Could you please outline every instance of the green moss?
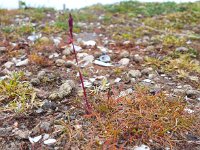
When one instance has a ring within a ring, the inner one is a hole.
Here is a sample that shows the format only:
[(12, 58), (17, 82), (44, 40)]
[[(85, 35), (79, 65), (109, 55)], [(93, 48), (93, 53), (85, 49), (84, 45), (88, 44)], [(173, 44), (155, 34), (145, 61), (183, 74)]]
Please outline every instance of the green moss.
[(28, 24), (27, 25), (23, 25), (19, 27), (16, 29), (17, 33), (21, 35), (30, 34), (35, 31), (35, 29), (32, 25)]
[(0, 110), (10, 110), (18, 112), (22, 112), (30, 108), (33, 103), (35, 98), (35, 94), (32, 87), (31, 87), (29, 82), (21, 81), (21, 80), (23, 77), (23, 73), (21, 72), (17, 73), (14, 73), (10, 78), (6, 79), (0, 81), (0, 99), (1, 101)]
[(181, 46), (185, 45), (186, 41), (187, 40), (183, 37), (178, 37), (174, 35), (168, 35), (170, 34), (166, 35), (162, 38), (162, 42), (164, 46), (169, 46), (167, 47), (175, 46), (179, 47), (177, 46)]

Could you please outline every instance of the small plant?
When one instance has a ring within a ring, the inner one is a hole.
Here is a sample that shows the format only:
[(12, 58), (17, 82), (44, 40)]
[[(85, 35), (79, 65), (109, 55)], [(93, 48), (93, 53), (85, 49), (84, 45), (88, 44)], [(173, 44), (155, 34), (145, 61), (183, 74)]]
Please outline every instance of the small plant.
[(3, 111), (10, 111), (23, 112), (29, 108), (33, 106), (35, 98), (35, 93), (29, 82), (21, 81), (21, 80), (23, 77), (23, 72), (18, 72), (20, 73), (13, 73), (13, 75), (7, 79), (0, 81), (0, 110)]
[(30, 34), (35, 31), (34, 27), (32, 25), (28, 24), (27, 25), (23, 25), (18, 28), (17, 31), (20, 35), (29, 34)]
[(178, 46), (176, 47), (180, 46), (183, 46), (185, 44), (186, 40), (185, 38), (175, 37), (177, 36), (171, 35), (165, 35), (162, 40), (164, 46), (170, 47), (173, 46)]
[[(173, 149), (175, 139), (184, 140), (183, 135), (187, 133), (187, 131), (193, 132), (192, 128), (197, 125), (196, 121), (197, 117), (193, 114), (188, 113), (185, 109), (187, 108), (187, 104), (183, 100), (179, 99), (173, 99), (169, 98), (163, 93), (158, 93), (154, 95), (149, 94), (148, 89), (143, 87), (137, 86), (135, 92), (129, 96), (122, 97), (117, 99), (112, 96), (110, 98), (106, 98), (102, 94), (98, 95), (97, 99), (93, 101), (94, 110), (92, 115), (94, 116), (88, 120), (92, 121), (91, 127), (96, 128), (96, 135), (101, 138), (103, 149), (110, 149), (107, 147), (113, 146), (116, 148), (125, 145), (133, 144), (133, 145), (145, 143), (154, 147), (158, 146), (165, 147), (170, 147)], [(195, 132), (194, 132), (194, 134), (200, 134)], [(152, 142), (148, 141), (152, 139)]]
[(46, 66), (50, 65), (51, 62), (46, 58), (37, 54), (30, 54), (28, 57), (31, 63), (34, 64), (42, 66)]
[[(75, 47), (73, 43), (73, 19), (71, 14), (70, 12), (68, 21), (69, 25), (69, 28), (70, 38), (68, 42), (70, 44), (72, 44), (74, 54), (77, 65), (79, 65), (76, 52)], [(84, 95), (85, 109), (87, 113), (90, 113), (91, 111), (91, 107), (88, 101), (88, 100), (85, 87), (84, 84), (82, 73), (81, 72), (79, 67), (79, 75), (81, 83), (83, 90)]]
[(160, 60), (156, 58), (148, 57), (146, 59), (146, 64), (149, 65), (150, 65), (157, 69), (160, 69), (165, 72), (170, 73), (177, 73), (179, 78), (185, 78), (189, 76), (189, 74), (196, 73), (200, 74), (200, 67), (198, 61), (193, 60), (192, 57), (196, 56), (198, 55), (194, 55), (194, 52), (190, 54), (190, 52), (186, 54), (183, 54), (175, 52), (171, 54), (166, 56), (163, 60)]

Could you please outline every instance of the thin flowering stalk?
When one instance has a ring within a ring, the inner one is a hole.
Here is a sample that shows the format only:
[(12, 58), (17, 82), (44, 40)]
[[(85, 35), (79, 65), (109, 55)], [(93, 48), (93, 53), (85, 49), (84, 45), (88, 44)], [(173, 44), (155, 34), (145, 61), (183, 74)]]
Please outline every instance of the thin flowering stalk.
[[(70, 44), (72, 44), (74, 54), (77, 66), (79, 66), (78, 59), (77, 60), (77, 55), (74, 44), (73, 43), (73, 19), (71, 14), (70, 12), (68, 21), (69, 25), (69, 28), (70, 38), (68, 42)], [(85, 108), (87, 113), (90, 113), (91, 111), (91, 107), (88, 101), (88, 100), (85, 87), (84, 85), (82, 73), (81, 72), (79, 67), (78, 69), (79, 75), (83, 91), (84, 97), (85, 107), (87, 108)]]

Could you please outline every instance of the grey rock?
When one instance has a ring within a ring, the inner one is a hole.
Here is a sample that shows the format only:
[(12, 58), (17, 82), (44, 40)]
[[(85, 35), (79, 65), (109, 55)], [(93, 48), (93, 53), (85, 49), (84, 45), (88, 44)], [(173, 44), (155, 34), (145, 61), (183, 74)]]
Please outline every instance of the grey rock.
[(151, 46), (146, 47), (146, 51), (154, 51), (155, 49), (155, 47), (151, 45)]
[(70, 55), (71, 54), (71, 50), (68, 48), (66, 48), (66, 49), (62, 51), (62, 54), (66, 56)]
[(130, 60), (129, 58), (122, 58), (118, 63), (123, 66), (127, 66), (129, 64)]
[(194, 81), (199, 82), (199, 78), (196, 76), (189, 76), (188, 78), (192, 81)]
[(58, 91), (55, 91), (51, 94), (50, 94), (49, 98), (52, 100), (61, 99), (71, 94), (72, 90), (75, 88), (75, 84), (72, 80), (68, 80), (60, 86)]
[(58, 97), (62, 99), (63, 98), (66, 96), (70, 95), (72, 91), (75, 87), (75, 83), (71, 80), (67, 80), (65, 83), (60, 86), (58, 94)]
[(180, 52), (188, 52), (189, 49), (185, 47), (179, 47), (175, 49), (177, 50), (175, 51)]
[(49, 43), (50, 41), (51, 40), (47, 37), (42, 37), (38, 40), (42, 43)]
[(37, 78), (41, 80), (42, 79), (45, 77), (46, 73), (46, 71), (42, 70), (43, 71), (39, 71), (37, 75)]
[(6, 47), (0, 47), (0, 53), (4, 53), (6, 51)]
[(140, 72), (144, 75), (149, 75), (151, 72), (152, 74), (153, 68), (149, 67), (144, 69)]
[(98, 52), (94, 52), (93, 56), (96, 58), (99, 58), (102, 54), (102, 52), (96, 51)]
[(45, 111), (41, 108), (38, 108), (35, 112), (39, 114), (43, 113)]
[(64, 65), (65, 64), (65, 60), (61, 59), (57, 59), (55, 62), (58, 67), (59, 65), (59, 67)]
[(143, 57), (142, 57), (138, 54), (137, 54), (133, 56), (133, 60), (137, 63), (139, 63), (143, 62)]
[(17, 130), (16, 129), (15, 134), (17, 137), (17, 138), (22, 139), (28, 139), (29, 134), (29, 130), (21, 131), (23, 130)]
[(47, 100), (45, 100), (45, 102), (42, 106), (43, 109), (45, 110), (52, 109), (50, 110), (55, 110), (57, 108), (57, 104), (55, 102), (51, 102)]
[(87, 65), (92, 63), (94, 60), (94, 56), (92, 55), (88, 55), (84, 57), (83, 58), (80, 62), (82, 68), (83, 67), (87, 66)]
[(58, 92), (54, 92), (49, 95), (49, 99), (54, 100), (58, 99)]
[(7, 67), (7, 69), (11, 67), (13, 64), (14, 66), (14, 63), (10, 61), (6, 62), (4, 65), (6, 69)]
[(183, 88), (185, 90), (192, 90), (193, 89), (191, 85), (183, 85), (182, 89)]
[(0, 136), (9, 136), (10, 135), (12, 131), (12, 127), (8, 127), (6, 128), (0, 128)]
[(95, 41), (91, 40), (87, 41), (82, 41), (82, 44), (83, 48), (95, 48), (97, 46)]
[(200, 96), (200, 91), (196, 90), (187, 90), (186, 93), (187, 96), (191, 97), (195, 96), (193, 97)]
[(131, 41), (124, 41), (123, 44), (124, 45), (126, 46), (131, 44)]
[(51, 124), (52, 123), (46, 122), (42, 122), (40, 125), (40, 129), (43, 131), (48, 132), (50, 130)]
[(65, 64), (65, 66), (68, 68), (72, 68), (70, 67), (75, 66), (74, 62), (70, 61), (67, 61)]
[(32, 78), (30, 82), (31, 82), (32, 85), (36, 86), (40, 84), (40, 80), (37, 78)]
[(119, 57), (122, 58), (128, 58), (130, 56), (129, 52), (124, 50), (124, 51), (121, 52)]
[(29, 61), (30, 60), (27, 59), (20, 61), (16, 63), (16, 67), (24, 66), (28, 65)]
[(182, 94), (180, 95), (185, 94), (185, 90), (181, 89), (175, 89), (172, 91), (176, 94)]
[(134, 78), (140, 78), (142, 75), (140, 71), (138, 70), (130, 70), (128, 73), (129, 77)]
[(135, 83), (136, 81), (136, 79), (134, 78), (132, 78), (130, 79), (131, 83)]
[(156, 77), (156, 74), (149, 74), (148, 77), (150, 79), (152, 79)]
[(36, 94), (38, 98), (43, 99), (44, 99), (48, 98), (49, 94), (49, 92), (47, 91), (41, 90), (43, 89), (38, 89)]
[(49, 59), (51, 59), (59, 57), (59, 54), (58, 53), (54, 53), (50, 55), (49, 54)]

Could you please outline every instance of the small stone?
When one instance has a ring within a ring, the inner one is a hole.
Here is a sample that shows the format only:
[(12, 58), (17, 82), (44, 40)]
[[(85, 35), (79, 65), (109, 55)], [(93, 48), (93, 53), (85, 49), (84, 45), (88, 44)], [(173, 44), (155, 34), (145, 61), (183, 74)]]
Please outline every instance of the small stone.
[(55, 62), (58, 67), (59, 65), (59, 67), (64, 65), (65, 64), (65, 60), (61, 59), (57, 59)]
[(44, 99), (48, 98), (49, 94), (49, 92), (41, 89), (37, 89), (39, 90), (36, 90), (36, 94), (38, 98), (43, 99)]
[(6, 47), (0, 47), (0, 54), (5, 52), (6, 51)]
[(56, 139), (48, 139), (44, 141), (44, 144), (49, 145), (54, 144), (56, 141)]
[(136, 79), (134, 78), (132, 78), (130, 79), (131, 83), (135, 83), (136, 81)]
[[(76, 52), (80, 52), (82, 49), (80, 46), (74, 45), (74, 48)], [(71, 48), (70, 48), (72, 52), (73, 50), (73, 45), (71, 43)]]
[(155, 47), (151, 45), (152, 46), (148, 46), (146, 49), (146, 51), (154, 51), (155, 49)]
[(118, 63), (123, 66), (127, 66), (129, 64), (130, 60), (131, 59), (126, 58), (122, 58)]
[(186, 95), (189, 97), (193, 97), (200, 96), (200, 91), (196, 90), (188, 90), (187, 92), (186, 90)]
[(102, 52), (96, 51), (98, 52), (94, 52), (93, 56), (95, 57), (93, 58), (99, 58), (102, 54)]
[(52, 100), (61, 99), (71, 94), (72, 90), (75, 88), (75, 84), (72, 80), (68, 80), (60, 86), (59, 90), (54, 92), (51, 94), (50, 94), (49, 98)]
[(130, 70), (128, 73), (129, 77), (134, 78), (140, 78), (142, 75), (140, 71), (138, 70)]
[(61, 37), (55, 37), (57, 38), (53, 38), (53, 41), (56, 46), (58, 46), (60, 43), (62, 39)]
[(124, 51), (121, 52), (119, 57), (122, 58), (128, 58), (130, 56), (129, 52), (124, 50)]
[(181, 89), (175, 89), (172, 91), (176, 94), (181, 94), (179, 95), (185, 94), (185, 90)]
[(47, 122), (42, 122), (40, 125), (40, 129), (43, 131), (48, 132), (50, 129), (51, 123)]
[(49, 99), (54, 100), (58, 99), (58, 94), (59, 93), (55, 92), (49, 95)]
[(45, 111), (41, 108), (38, 108), (35, 112), (39, 114), (43, 113)]
[(149, 67), (150, 68), (146, 68), (141, 71), (142, 74), (145, 75), (149, 75), (153, 70), (153, 68)]
[(90, 41), (83, 41), (83, 47), (86, 48), (95, 48), (96, 46), (96, 42), (92, 40), (88, 40)]
[(99, 60), (106, 63), (111, 61), (111, 59), (109, 55), (103, 54), (105, 55), (101, 55), (99, 58)]
[(75, 65), (74, 62), (70, 61), (67, 61), (65, 65), (67, 68), (70, 68)]
[(100, 66), (109, 67), (114, 66), (110, 63), (107, 63), (97, 60), (96, 59), (93, 63)]
[(70, 55), (71, 54), (71, 50), (68, 48), (66, 48), (66, 49), (62, 51), (62, 54), (66, 56)]
[(16, 67), (24, 66), (28, 65), (29, 61), (30, 60), (26, 59), (22, 61), (19, 61), (17, 64), (16, 62)]
[(33, 42), (35, 42), (37, 39), (41, 38), (42, 35), (40, 34), (36, 35), (35, 33), (34, 35), (27, 36), (29, 37), (27, 39)]
[(131, 41), (125, 41), (124, 40), (123, 45), (127, 45), (126, 46), (131, 44)]
[(189, 49), (185, 47), (179, 47), (175, 49), (177, 50), (175, 51), (180, 52), (188, 52)]
[(37, 75), (37, 78), (41, 80), (45, 77), (46, 73), (46, 71), (42, 70), (43, 71), (39, 71)]
[(62, 99), (63, 98), (69, 95), (69, 93), (70, 95), (72, 91), (75, 87), (75, 83), (71, 80), (67, 80), (65, 83), (60, 86), (58, 94), (58, 97)]
[(194, 81), (199, 82), (199, 78), (196, 76), (189, 76), (188, 78), (192, 81)]
[(54, 102), (52, 102), (45, 100), (45, 102), (42, 106), (43, 109), (45, 110), (52, 109), (50, 110), (55, 110), (57, 108), (57, 104)]
[(6, 136), (10, 135), (12, 131), (12, 127), (9, 127), (5, 128), (0, 128), (0, 135), (2, 136)]
[(152, 79), (156, 77), (156, 74), (149, 74), (148, 77), (150, 79)]
[(137, 63), (139, 63), (143, 62), (143, 57), (142, 57), (138, 54), (137, 54), (133, 56), (133, 60)]
[(20, 139), (28, 139), (29, 131), (28, 130), (24, 131), (20, 130), (16, 130), (18, 131), (15, 131), (15, 135)]
[[(181, 87), (182, 89), (187, 90), (192, 90), (193, 89), (191, 85), (183, 85), (183, 87)], [(178, 87), (177, 86), (177, 88), (178, 88)]]
[(5, 68), (9, 69), (13, 64), (14, 66), (14, 63), (10, 61), (9, 61), (4, 64)]
[(150, 83), (152, 83), (152, 80), (148, 79), (144, 79), (143, 82)]
[(87, 65), (92, 63), (94, 60), (94, 56), (92, 55), (88, 55), (86, 56), (80, 61), (81, 65), (81, 67), (83, 67), (87, 66)]
[(50, 55), (49, 58), (50, 59), (59, 57), (59, 54), (58, 53), (54, 53)]
[(42, 43), (46, 43), (44, 44), (49, 43), (50, 43), (50, 39), (47, 37), (42, 37), (38, 40)]
[(42, 139), (42, 135), (40, 135), (35, 137), (31, 138), (33, 137), (28, 137), (29, 141), (33, 144), (38, 142)]
[(32, 78), (31, 81), (30, 81), (33, 86), (36, 86), (40, 84), (40, 80), (37, 78)]
[(121, 80), (121, 78), (117, 78), (113, 81), (116, 83), (120, 82)]
[(146, 145), (142, 144), (141, 146), (135, 146), (133, 150), (150, 150), (150, 148)]

